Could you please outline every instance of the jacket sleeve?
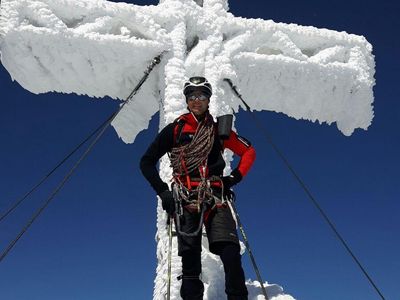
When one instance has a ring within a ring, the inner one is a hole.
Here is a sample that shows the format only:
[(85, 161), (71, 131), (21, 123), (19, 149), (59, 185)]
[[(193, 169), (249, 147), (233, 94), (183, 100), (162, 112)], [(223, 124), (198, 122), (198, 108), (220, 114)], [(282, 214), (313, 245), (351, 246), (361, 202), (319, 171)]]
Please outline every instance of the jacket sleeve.
[(159, 173), (156, 166), (159, 160), (165, 153), (170, 152), (173, 146), (174, 132), (174, 123), (171, 123), (164, 128), (157, 136), (146, 151), (142, 157), (140, 163), (140, 168), (144, 176), (149, 182), (153, 189), (159, 194), (168, 189), (168, 185), (160, 179)]
[(243, 177), (247, 174), (251, 167), (256, 157), (256, 153), (254, 147), (251, 146), (251, 143), (244, 138), (239, 136), (232, 130), (228, 139), (224, 141), (223, 147), (232, 150), (236, 155), (240, 156), (240, 160), (236, 170), (238, 170)]

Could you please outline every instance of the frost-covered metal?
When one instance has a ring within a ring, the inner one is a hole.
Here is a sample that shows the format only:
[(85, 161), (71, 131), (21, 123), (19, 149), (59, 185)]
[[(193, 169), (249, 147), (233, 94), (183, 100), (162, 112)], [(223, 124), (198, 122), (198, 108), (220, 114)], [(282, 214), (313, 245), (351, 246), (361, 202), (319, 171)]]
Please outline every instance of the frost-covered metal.
[[(350, 135), (357, 128), (367, 129), (373, 118), (373, 93), (375, 65), (371, 46), (364, 37), (325, 29), (278, 23), (268, 20), (239, 18), (229, 13), (227, 0), (161, 0), (157, 6), (140, 6), (96, 0), (3, 0), (1, 4), (0, 35), (1, 61), (14, 80), (33, 93), (55, 92), (84, 94), (94, 97), (108, 97), (124, 100), (142, 74), (150, 60), (161, 52), (166, 51), (161, 64), (146, 83), (132, 104), (128, 104), (113, 124), (120, 137), (127, 143), (132, 143), (139, 132), (147, 128), (150, 118), (160, 110), (161, 128), (187, 110), (182, 93), (182, 85), (187, 78), (194, 75), (205, 75), (213, 86), (214, 91), (210, 106), (211, 113), (215, 116), (238, 110), (240, 103), (223, 79), (228, 78), (234, 82), (254, 110), (267, 110), (284, 113), (290, 117), (330, 124), (334, 122), (343, 134)], [(159, 261), (155, 283), (154, 299), (163, 299), (166, 286), (166, 270), (167, 236), (165, 215), (159, 204), (158, 209), (157, 256)], [(215, 256), (203, 251), (203, 279), (206, 284), (206, 299), (219, 299), (224, 297), (222, 266)], [(164, 159), (161, 164), (161, 175), (166, 180), (170, 176), (169, 163)], [(269, 285), (267, 292), (287, 298), (277, 286)], [(174, 256), (173, 276), (178, 275), (180, 267), (179, 257)], [(178, 299), (179, 281), (173, 285), (173, 299)], [(253, 298), (259, 293), (248, 284)]]

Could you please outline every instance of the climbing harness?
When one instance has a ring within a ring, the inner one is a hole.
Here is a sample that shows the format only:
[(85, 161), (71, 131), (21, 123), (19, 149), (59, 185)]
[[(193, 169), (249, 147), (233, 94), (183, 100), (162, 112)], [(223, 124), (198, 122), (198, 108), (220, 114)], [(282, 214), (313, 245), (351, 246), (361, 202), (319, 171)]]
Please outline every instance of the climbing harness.
[[(176, 230), (178, 235), (189, 237), (193, 237), (198, 235), (202, 229), (205, 217), (206, 210), (212, 210), (224, 202), (223, 197), (218, 197), (214, 192), (212, 188), (212, 182), (222, 182), (219, 176), (213, 176), (207, 179), (204, 176), (199, 183), (196, 189), (191, 190), (179, 181), (173, 183), (172, 186), (173, 194), (175, 202), (175, 214)], [(200, 213), (200, 219), (198, 227), (195, 231), (189, 233), (182, 231), (181, 224), (184, 217), (184, 209), (185, 209), (193, 213)]]
[(295, 171), (279, 148), (274, 144), (271, 137), (265, 128), (262, 124), (256, 117), (253, 113), (250, 107), (244, 100), (242, 96), (239, 92), (236, 86), (235, 87), (230, 79), (225, 78), (224, 81), (228, 83), (231, 88), (233, 92), (242, 102), (260, 130), (260, 131), (271, 145), (278, 155), (282, 160), (289, 170), (299, 183), (311, 201), (320, 213), (329, 226), (358, 266), (366, 277), (375, 290), (383, 300), (385, 299), (383, 295), (366, 270), (358, 259), (352, 251), (344, 239), (338, 231), (333, 223), (314, 197), (304, 182), (300, 177)]
[(0, 262), (3, 260), (23, 235), (46, 208), (66, 183), (83, 160), (85, 159), (92, 149), (97, 143), (111, 123), (117, 116), (124, 107), (132, 98), (136, 94), (143, 84), (147, 79), (149, 75), (156, 65), (160, 64), (160, 62), (164, 52), (154, 58), (148, 66), (143, 76), (139, 82), (135, 87), (130, 94), (126, 99), (123, 104), (120, 105), (119, 109), (110, 116), (101, 128), (98, 133), (85, 151), (70, 170), (65, 176), (59, 184), (53, 191), (42, 206), (35, 212), (19, 233), (13, 241), (11, 241), (4, 251), (0, 254)]

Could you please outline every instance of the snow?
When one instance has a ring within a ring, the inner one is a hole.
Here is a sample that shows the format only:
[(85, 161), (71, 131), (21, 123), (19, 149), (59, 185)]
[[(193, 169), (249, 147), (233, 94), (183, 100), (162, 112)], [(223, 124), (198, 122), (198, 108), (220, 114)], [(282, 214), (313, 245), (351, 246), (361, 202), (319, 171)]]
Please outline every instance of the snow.
[[(1, 5), (0, 32), (1, 61), (13, 79), (33, 93), (57, 92), (83, 94), (96, 98), (109, 97), (120, 100), (126, 99), (154, 57), (164, 52), (160, 66), (156, 67), (133, 100), (127, 104), (112, 124), (123, 141), (131, 144), (139, 132), (147, 127), (152, 116), (160, 110), (160, 129), (186, 111), (181, 87), (187, 78), (194, 75), (205, 75), (215, 89), (209, 109), (215, 117), (238, 110), (242, 105), (223, 79), (230, 78), (254, 111), (267, 110), (283, 113), (293, 118), (336, 125), (343, 134), (350, 135), (358, 128), (367, 129), (373, 118), (373, 93), (375, 66), (372, 47), (364, 37), (325, 29), (278, 23), (268, 20), (239, 18), (229, 13), (227, 0), (203, 0), (203, 8), (191, 0), (161, 0), (158, 6), (140, 6), (96, 0), (2, 0)], [(157, 256), (159, 261), (155, 282), (154, 299), (164, 299), (166, 288), (166, 260), (168, 249), (166, 218), (159, 202), (158, 209)], [(224, 297), (222, 266), (218, 258), (209, 253), (204, 240), (203, 257), (203, 277), (206, 287), (206, 299), (219, 299)], [(272, 299), (292, 299), (278, 285), (268, 284), (267, 290)], [(168, 159), (163, 157), (160, 167), (162, 178), (167, 182), (171, 174)], [(250, 299), (262, 299), (261, 294), (256, 282), (248, 281)], [(173, 256), (173, 279), (180, 274), (180, 258)], [(172, 299), (179, 299), (179, 283), (173, 280)], [(232, 153), (225, 153), (226, 160), (231, 161)]]
[[(42, 93), (50, 91), (84, 94), (94, 97), (109, 97), (124, 100), (141, 76), (151, 59), (165, 50), (164, 63), (152, 80), (146, 83), (132, 106), (127, 107), (121, 120), (116, 120), (113, 125), (123, 140), (129, 143), (133, 142), (138, 132), (148, 127), (149, 120), (158, 110), (160, 98), (178, 112), (183, 112), (181, 88), (186, 77), (196, 74), (205, 74), (213, 84), (215, 91), (213, 98), (214, 110), (218, 115), (228, 111), (231, 106), (236, 112), (241, 105), (223, 81), (225, 77), (232, 79), (253, 110), (269, 110), (283, 113), (291, 117), (331, 124), (335, 122), (342, 133), (349, 136), (357, 128), (367, 129), (373, 119), (373, 110), (374, 60), (371, 46), (364, 37), (325, 29), (278, 23), (271, 21), (238, 18), (227, 12), (227, 2), (219, 0), (205, 1), (203, 9), (193, 1), (162, 1), (158, 6), (139, 6), (101, 1), (6, 0), (2, 2), (1, 37), (2, 62), (13, 78), (32, 93)], [(172, 120), (178, 113), (166, 117), (166, 122)]]

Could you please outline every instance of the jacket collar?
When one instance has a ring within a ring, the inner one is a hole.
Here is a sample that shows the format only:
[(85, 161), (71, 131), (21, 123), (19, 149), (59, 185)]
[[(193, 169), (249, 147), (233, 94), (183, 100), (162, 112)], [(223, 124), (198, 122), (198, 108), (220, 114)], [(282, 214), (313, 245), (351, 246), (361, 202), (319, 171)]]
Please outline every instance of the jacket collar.
[[(197, 127), (197, 126), (200, 122), (195, 116), (192, 112), (190, 112), (181, 116), (181, 120), (182, 119), (187, 123), (193, 126)], [(204, 121), (205, 120), (207, 119), (211, 119), (212, 121), (212, 118), (208, 111), (207, 110)]]

